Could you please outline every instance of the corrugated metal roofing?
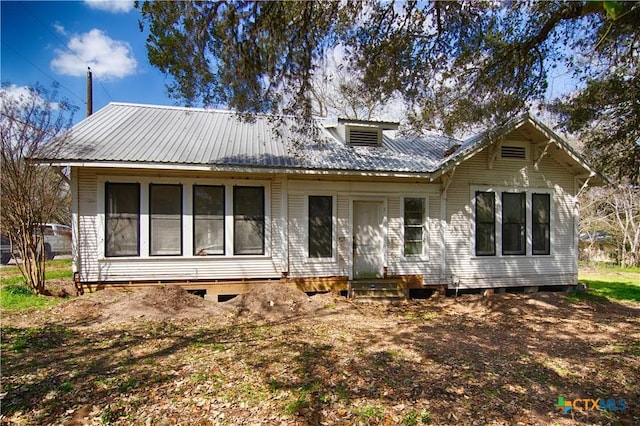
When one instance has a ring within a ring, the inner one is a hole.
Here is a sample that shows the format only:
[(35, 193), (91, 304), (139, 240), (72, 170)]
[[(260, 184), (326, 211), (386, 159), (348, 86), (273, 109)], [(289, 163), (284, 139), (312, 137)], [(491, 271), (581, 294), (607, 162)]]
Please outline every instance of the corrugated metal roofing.
[(69, 138), (58, 146), (54, 145), (37, 160), (62, 164), (117, 163), (160, 165), (202, 166), (216, 168), (250, 167), (264, 169), (290, 169), (355, 172), (430, 174), (435, 177), (487, 146), (500, 135), (505, 134), (527, 121), (558, 143), (559, 148), (569, 155), (577, 166), (593, 173), (591, 168), (561, 139), (545, 126), (527, 114), (509, 121), (504, 125), (462, 141), (443, 136), (431, 135), (410, 136), (392, 132), (384, 132), (381, 146), (351, 146), (343, 141), (336, 126), (325, 127), (320, 121), (305, 124), (295, 117), (260, 114), (244, 114), (228, 111), (118, 103), (111, 103), (104, 108), (79, 123), (71, 129)]
[(257, 114), (248, 116), (227, 111), (116, 103), (111, 103), (72, 128), (70, 137), (57, 149), (45, 153), (41, 159), (72, 163), (105, 162), (121, 162), (215, 166), (243, 166), (273, 168), (299, 168), (303, 169), (390, 172), (429, 173), (436, 169), (446, 149), (459, 142), (453, 139), (433, 136), (422, 138), (404, 136), (395, 138), (385, 136), (381, 147), (352, 147), (342, 142), (333, 129), (327, 129), (318, 121), (311, 122), (312, 132), (299, 132), (301, 122), (294, 117)]

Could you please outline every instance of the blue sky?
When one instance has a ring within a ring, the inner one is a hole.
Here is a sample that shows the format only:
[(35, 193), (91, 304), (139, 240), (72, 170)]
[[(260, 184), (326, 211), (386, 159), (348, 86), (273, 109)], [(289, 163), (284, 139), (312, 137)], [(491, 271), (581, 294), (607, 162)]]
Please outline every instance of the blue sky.
[(148, 63), (145, 45), (146, 33), (140, 31), (138, 23), (140, 12), (133, 8), (133, 1), (30, 1), (16, 2), (3, 0), (0, 4), (1, 26), (1, 60), (0, 77), (2, 81), (17, 86), (33, 86), (38, 83), (49, 89), (54, 81), (60, 84), (59, 95), (66, 98), (79, 108), (74, 117), (75, 123), (84, 117), (86, 112), (86, 76), (87, 66), (91, 66), (93, 77), (93, 107), (94, 112), (111, 102), (124, 102), (169, 105), (175, 105), (176, 101), (168, 97), (163, 73)]

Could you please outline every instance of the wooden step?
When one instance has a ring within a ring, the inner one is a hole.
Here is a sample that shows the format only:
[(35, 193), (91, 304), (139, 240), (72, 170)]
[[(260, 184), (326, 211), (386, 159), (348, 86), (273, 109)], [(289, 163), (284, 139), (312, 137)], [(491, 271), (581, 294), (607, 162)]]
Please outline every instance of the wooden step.
[(378, 279), (369, 279), (365, 280), (355, 280), (349, 282), (349, 296), (357, 302), (382, 303), (397, 303), (406, 300), (406, 294), (404, 289), (400, 287), (400, 283), (398, 280)]

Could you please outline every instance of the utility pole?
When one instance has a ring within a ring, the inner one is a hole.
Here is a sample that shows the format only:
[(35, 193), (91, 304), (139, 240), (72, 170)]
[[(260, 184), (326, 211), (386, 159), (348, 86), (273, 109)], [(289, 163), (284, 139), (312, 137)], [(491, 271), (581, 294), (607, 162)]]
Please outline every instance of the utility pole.
[(90, 68), (88, 66), (87, 77), (87, 117), (91, 115), (92, 115), (93, 110), (92, 91), (92, 74)]

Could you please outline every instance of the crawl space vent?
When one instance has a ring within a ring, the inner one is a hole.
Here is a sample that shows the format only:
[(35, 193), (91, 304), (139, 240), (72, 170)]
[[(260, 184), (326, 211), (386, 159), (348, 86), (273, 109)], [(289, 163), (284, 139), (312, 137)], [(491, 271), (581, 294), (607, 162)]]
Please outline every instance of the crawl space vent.
[(526, 152), (525, 147), (511, 146), (501, 146), (501, 157), (507, 159), (522, 159), (522, 160), (526, 159)]
[(349, 143), (354, 146), (380, 146), (379, 129), (358, 129), (351, 128), (349, 131)]

